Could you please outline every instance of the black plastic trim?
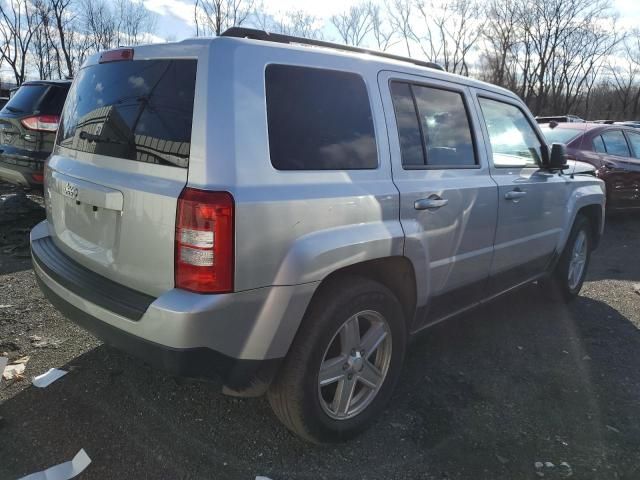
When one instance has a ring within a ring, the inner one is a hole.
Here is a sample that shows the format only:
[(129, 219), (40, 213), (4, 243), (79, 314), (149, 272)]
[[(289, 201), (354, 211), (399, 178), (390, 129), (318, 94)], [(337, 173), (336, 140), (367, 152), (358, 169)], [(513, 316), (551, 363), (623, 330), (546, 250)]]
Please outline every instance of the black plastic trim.
[(106, 343), (142, 360), (155, 367), (174, 375), (205, 379), (221, 379), (226, 388), (225, 393), (241, 396), (256, 396), (264, 393), (275, 376), (281, 363), (282, 359), (249, 360), (237, 359), (205, 347), (179, 349), (166, 346), (141, 338), (119, 329), (79, 309), (56, 294), (36, 275), (40, 288), (51, 303), (68, 318)]
[(73, 260), (60, 251), (49, 235), (48, 236), (32, 241), (31, 246), (32, 258), (35, 263), (60, 285), (88, 301), (117, 314), (132, 320), (139, 320), (155, 298), (112, 281), (84, 267)]
[(246, 38), (256, 40), (278, 43), (307, 45), (316, 46), (351, 52), (362, 53), (403, 62), (411, 63), (415, 65), (441, 71), (446, 71), (443, 67), (437, 63), (410, 58), (370, 49), (331, 42), (268, 32), (263, 30), (240, 27), (231, 27), (219, 35), (225, 37)]

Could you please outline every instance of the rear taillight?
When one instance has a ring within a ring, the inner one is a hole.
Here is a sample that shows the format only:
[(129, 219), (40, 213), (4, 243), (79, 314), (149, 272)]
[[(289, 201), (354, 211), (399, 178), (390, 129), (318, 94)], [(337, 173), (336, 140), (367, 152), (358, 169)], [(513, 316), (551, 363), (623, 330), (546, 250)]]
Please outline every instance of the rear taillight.
[(43, 172), (37, 172), (31, 174), (32, 180), (36, 183), (43, 183), (44, 177), (44, 176)]
[(23, 118), (21, 121), (22, 125), (26, 128), (30, 130), (48, 132), (56, 132), (58, 128), (60, 117), (57, 115), (39, 115)]
[(182, 192), (178, 200), (175, 245), (175, 287), (199, 293), (224, 293), (233, 291), (234, 249), (234, 201), (231, 193), (206, 191), (187, 187)]

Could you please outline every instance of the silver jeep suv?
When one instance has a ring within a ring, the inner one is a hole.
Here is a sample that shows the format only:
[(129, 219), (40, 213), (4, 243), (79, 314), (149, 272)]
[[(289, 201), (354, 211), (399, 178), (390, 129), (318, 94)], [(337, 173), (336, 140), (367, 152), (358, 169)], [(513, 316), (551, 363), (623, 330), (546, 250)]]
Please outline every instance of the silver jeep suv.
[(605, 221), (603, 183), (594, 176), (567, 170), (561, 144), (548, 147), (525, 105), (510, 91), (440, 71), (435, 65), (394, 56), (245, 29), (233, 29), (220, 37), (113, 50), (89, 58), (75, 78), (65, 105), (54, 150), (45, 169), (47, 219), (31, 231), (32, 262), (43, 292), (59, 310), (106, 342), (180, 376), (221, 378), (226, 393), (250, 397), (266, 393), (277, 416), (287, 427), (305, 439), (318, 442), (346, 439), (365, 428), (384, 408), (399, 376), (409, 337), (435, 323), (476, 306), (518, 286), (538, 279), (567, 300), (578, 294)]

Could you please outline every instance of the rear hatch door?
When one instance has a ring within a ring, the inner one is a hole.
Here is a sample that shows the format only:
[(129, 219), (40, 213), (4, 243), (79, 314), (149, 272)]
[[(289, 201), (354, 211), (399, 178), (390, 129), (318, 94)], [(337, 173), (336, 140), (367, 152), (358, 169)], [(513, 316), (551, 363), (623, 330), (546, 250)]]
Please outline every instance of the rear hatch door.
[(136, 48), (133, 60), (100, 63), (96, 57), (82, 68), (75, 79), (63, 111), (55, 149), (45, 170), (48, 221), (54, 241), (63, 252), (82, 265), (114, 281), (139, 291), (156, 296), (173, 287), (174, 236), (177, 199), (186, 182), (189, 161), (197, 61), (189, 48), (181, 49), (185, 57), (175, 56), (177, 49), (161, 46)]
[[(31, 82), (23, 85), (7, 103), (0, 112), (0, 148), (8, 153), (18, 150), (51, 152), (54, 144), (55, 131), (68, 90), (68, 85), (63, 84)], [(34, 127), (29, 129), (27, 125)]]

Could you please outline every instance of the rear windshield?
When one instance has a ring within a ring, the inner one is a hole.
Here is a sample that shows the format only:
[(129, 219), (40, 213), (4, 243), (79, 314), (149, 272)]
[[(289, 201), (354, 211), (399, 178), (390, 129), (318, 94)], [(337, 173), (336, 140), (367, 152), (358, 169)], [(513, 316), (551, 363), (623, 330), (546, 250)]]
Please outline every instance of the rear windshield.
[(69, 100), (65, 105), (58, 133), (58, 145), (80, 151), (150, 163), (187, 168), (190, 149), (196, 70), (196, 60), (147, 60), (106, 63), (90, 66), (80, 71), (69, 94)]
[(68, 87), (64, 86), (40, 84), (35, 84), (31, 85), (27, 84), (22, 86), (10, 99), (6, 104), (3, 110), (13, 113), (26, 114), (60, 115), (68, 92)]
[(575, 128), (556, 128), (552, 129), (549, 127), (542, 126), (541, 129), (546, 139), (548, 144), (559, 143), (568, 143), (575, 138), (585, 130), (583, 129)]

